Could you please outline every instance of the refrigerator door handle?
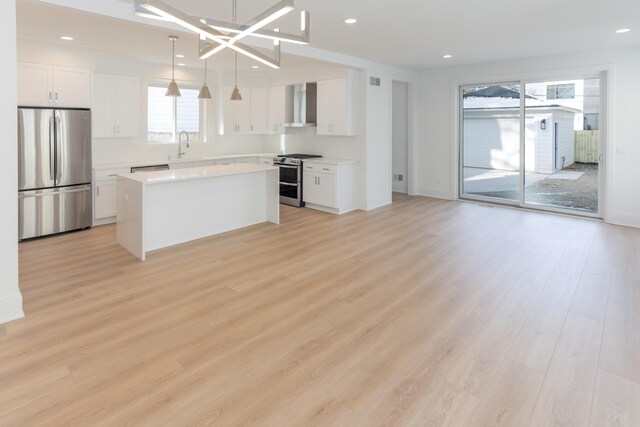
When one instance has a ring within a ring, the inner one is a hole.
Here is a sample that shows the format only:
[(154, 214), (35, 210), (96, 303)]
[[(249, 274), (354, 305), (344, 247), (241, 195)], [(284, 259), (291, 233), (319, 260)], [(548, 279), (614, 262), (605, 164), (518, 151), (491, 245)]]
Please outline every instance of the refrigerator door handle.
[(56, 178), (56, 185), (60, 185), (62, 178), (62, 169), (63, 169), (61, 164), (62, 160), (60, 155), (61, 145), (57, 142), (61, 141), (61, 120), (56, 111), (55, 120), (55, 138), (56, 142), (55, 153)]
[(86, 192), (91, 189), (91, 185), (84, 185), (80, 186), (76, 186), (71, 188), (61, 188), (53, 190), (31, 190), (23, 192), (18, 192), (18, 198), (21, 199), (36, 197), (41, 197), (51, 195), (54, 190), (56, 194), (71, 194), (75, 193)]
[(49, 158), (50, 174), (50, 178), (52, 181), (55, 180), (54, 172), (55, 170), (55, 157), (54, 159), (55, 145), (54, 143), (55, 139), (55, 129), (52, 117), (49, 117)]

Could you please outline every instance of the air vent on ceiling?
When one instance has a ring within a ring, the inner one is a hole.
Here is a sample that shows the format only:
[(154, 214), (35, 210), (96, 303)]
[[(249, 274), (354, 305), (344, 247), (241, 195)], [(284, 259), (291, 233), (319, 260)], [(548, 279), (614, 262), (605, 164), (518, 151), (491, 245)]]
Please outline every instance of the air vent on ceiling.
[(375, 86), (380, 86), (381, 84), (381, 79), (377, 77), (370, 77), (370, 85)]

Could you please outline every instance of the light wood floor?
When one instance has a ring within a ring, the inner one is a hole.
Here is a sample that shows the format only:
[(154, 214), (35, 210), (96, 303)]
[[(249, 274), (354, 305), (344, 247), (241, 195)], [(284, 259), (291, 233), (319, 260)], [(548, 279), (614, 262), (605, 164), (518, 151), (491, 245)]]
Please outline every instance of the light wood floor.
[(339, 217), (309, 210), (282, 207), (282, 225), (264, 224), (152, 253), (146, 262), (140, 262), (116, 244), (114, 226), (20, 244), (21, 284), (27, 318), (0, 327), (0, 426), (140, 425), (149, 426), (213, 425), (326, 426), (424, 425), (431, 426), (640, 426), (640, 230), (612, 226), (593, 221), (456, 202), (396, 196), (394, 205), (369, 212), (356, 212)]

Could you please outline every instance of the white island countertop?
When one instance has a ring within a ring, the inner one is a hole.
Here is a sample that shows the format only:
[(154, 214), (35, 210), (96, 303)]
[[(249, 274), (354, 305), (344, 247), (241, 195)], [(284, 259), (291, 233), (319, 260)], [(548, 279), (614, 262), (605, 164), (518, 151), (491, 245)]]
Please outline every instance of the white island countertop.
[(254, 158), (272, 158), (276, 156), (276, 154), (270, 153), (262, 153), (260, 154), (244, 154), (226, 155), (197, 157), (191, 157), (187, 156), (180, 159), (170, 158), (172, 159), (161, 159), (153, 161), (148, 160), (121, 162), (123, 163), (103, 163), (94, 165), (92, 169), (99, 170), (117, 169), (144, 166), (148, 166), (162, 164), (176, 165), (220, 160)]
[(253, 164), (230, 164), (226, 165), (218, 165), (159, 171), (141, 172), (133, 174), (121, 174), (119, 177), (139, 182), (147, 185), (178, 181), (186, 181), (241, 174), (252, 173), (262, 171), (277, 170), (278, 168), (273, 166)]

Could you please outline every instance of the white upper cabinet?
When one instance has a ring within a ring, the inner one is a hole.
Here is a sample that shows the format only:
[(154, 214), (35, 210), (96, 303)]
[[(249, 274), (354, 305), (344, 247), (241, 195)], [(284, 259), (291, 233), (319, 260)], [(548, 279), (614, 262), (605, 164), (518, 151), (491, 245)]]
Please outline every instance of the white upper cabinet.
[(268, 88), (268, 120), (267, 133), (272, 134), (280, 134), (285, 133), (285, 128), (283, 124), (291, 122), (293, 119), (293, 107), (292, 102), (287, 102), (287, 99), (293, 98), (293, 86), (276, 86)]
[(251, 133), (264, 134), (268, 133), (268, 88), (251, 88), (251, 103), (250, 110), (251, 122), (250, 129)]
[(18, 105), (23, 106), (62, 108), (89, 108), (91, 104), (91, 70), (27, 63), (19, 63), (17, 84), (18, 96)]
[(224, 134), (264, 134), (268, 133), (268, 92), (267, 88), (257, 88), (239, 87), (240, 92), (243, 99), (240, 101), (232, 101), (229, 99), (233, 88), (232, 86), (224, 86), (223, 95)]
[(245, 134), (251, 132), (251, 89), (246, 87), (238, 87), (243, 100), (237, 101), (231, 101), (230, 97), (233, 90), (233, 86), (224, 86), (223, 95), (224, 134)]
[(93, 94), (93, 134), (95, 138), (106, 137), (114, 138), (123, 137), (134, 137), (140, 135), (140, 79), (136, 77), (122, 76), (96, 73), (94, 77)]
[(350, 136), (357, 135), (354, 106), (355, 102), (355, 97), (354, 93), (355, 89), (354, 84), (351, 78), (346, 77), (320, 81), (318, 82), (317, 91), (317, 135)]

